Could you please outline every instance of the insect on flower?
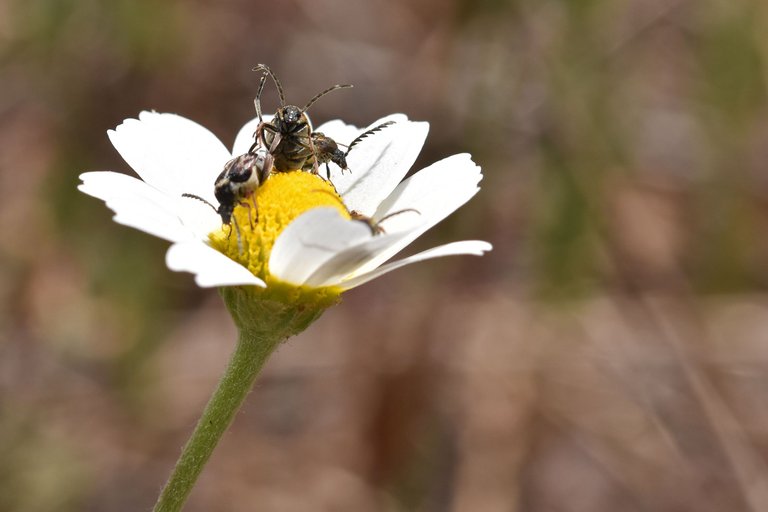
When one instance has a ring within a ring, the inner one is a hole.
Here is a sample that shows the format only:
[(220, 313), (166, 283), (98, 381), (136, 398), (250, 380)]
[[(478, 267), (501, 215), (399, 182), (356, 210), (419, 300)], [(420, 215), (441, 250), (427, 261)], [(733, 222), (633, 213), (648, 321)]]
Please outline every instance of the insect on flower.
[[(368, 216), (356, 210), (347, 210), (351, 220), (364, 223), (370, 230), (373, 236), (387, 233), (381, 224), (388, 219), (404, 213), (414, 213), (418, 215), (422, 215), (416, 208), (406, 208), (386, 214), (378, 220), (370, 216)], [(325, 190), (317, 190), (314, 192), (318, 192), (328, 194), (341, 203), (346, 210), (347, 206), (337, 197)]]
[[(335, 140), (320, 133), (314, 135), (311, 123), (306, 112), (318, 99), (336, 89), (351, 88), (349, 84), (341, 85), (337, 84), (317, 94), (302, 108), (292, 105), (286, 105), (282, 85), (270, 68), (263, 64), (258, 64), (253, 71), (263, 71), (254, 103), (259, 121), (252, 149), (261, 144), (274, 158), (274, 168), (278, 173), (302, 169), (317, 174), (319, 163), (331, 161), (346, 169), (345, 154), (339, 150)], [(261, 102), (261, 95), (268, 76), (271, 77), (277, 89), (280, 101), (280, 106), (271, 121), (263, 121)]]
[(390, 218), (401, 214), (410, 212), (420, 215), (419, 211), (413, 208), (408, 208), (400, 210), (388, 214), (378, 220), (363, 214), (355, 210), (349, 211), (351, 220), (362, 222), (368, 226), (372, 235), (378, 235), (386, 233), (385, 229), (380, 225), (386, 220)]
[(330, 180), (330, 171), (329, 162), (333, 162), (343, 171), (349, 170), (346, 159), (353, 147), (365, 138), (372, 134), (381, 130), (395, 123), (396, 122), (391, 120), (380, 124), (364, 132), (354, 139), (347, 147), (347, 151), (345, 152), (339, 149), (339, 146), (345, 146), (319, 132), (312, 132), (311, 137), (315, 150), (315, 156), (318, 164), (324, 163), (326, 167), (326, 178)]
[[(249, 206), (249, 219), (252, 224), (251, 211), (251, 205), (255, 211), (256, 220), (258, 221), (258, 206), (256, 202), (254, 193), (257, 189), (269, 176), (272, 166), (272, 156), (268, 154), (249, 152), (232, 159), (225, 164), (224, 169), (215, 180), (214, 189), (214, 194), (219, 204), (218, 208), (213, 205), (203, 198), (194, 194), (185, 193), (181, 196), (199, 200), (207, 204), (219, 214), (223, 224), (231, 227), (234, 219), (234, 225), (238, 238), (238, 246), (240, 246), (240, 231), (233, 213), (236, 206), (240, 205)], [(252, 202), (246, 202), (250, 198)]]
[[(333, 174), (330, 182), (309, 172), (271, 172), (264, 151), (234, 159), (249, 152), (259, 119), (250, 120), (239, 132), (231, 149), (203, 126), (175, 114), (144, 111), (108, 132), (109, 139), (138, 176), (108, 171), (81, 173), (80, 191), (103, 201), (114, 213), (114, 221), (172, 242), (165, 259), (170, 270), (192, 272), (199, 287), (241, 287), (249, 295), (254, 285), (272, 296), (297, 304), (314, 304), (317, 297), (333, 298), (344, 292), (402, 267), (438, 257), (463, 254), (480, 255), (492, 248), (488, 243), (474, 239), (445, 244), (397, 260), (393, 257), (477, 194), (483, 173), (468, 153), (446, 157), (406, 177), (428, 134), (428, 123), (409, 120), (404, 114), (392, 114), (361, 130), (338, 119), (318, 127), (318, 131), (335, 140), (354, 140), (358, 135), (388, 121), (396, 121), (382, 134), (355, 145), (347, 160), (354, 173)], [(351, 210), (360, 213), (386, 228), (386, 233), (373, 236), (367, 222), (350, 218)], [(258, 205), (258, 221), (251, 229), (248, 224), (252, 206), (237, 209), (237, 204), (255, 200)], [(216, 207), (199, 208), (181, 194), (205, 198)], [(219, 203), (211, 186), (222, 169), (226, 170), (218, 181)], [(389, 214), (410, 209), (419, 211), (383, 220)], [(241, 247), (230, 236), (238, 222)], [(236, 168), (243, 168), (245, 179), (233, 179)], [(256, 157), (256, 165), (243, 165), (243, 159)], [(222, 230), (222, 222), (230, 219), (230, 230)]]

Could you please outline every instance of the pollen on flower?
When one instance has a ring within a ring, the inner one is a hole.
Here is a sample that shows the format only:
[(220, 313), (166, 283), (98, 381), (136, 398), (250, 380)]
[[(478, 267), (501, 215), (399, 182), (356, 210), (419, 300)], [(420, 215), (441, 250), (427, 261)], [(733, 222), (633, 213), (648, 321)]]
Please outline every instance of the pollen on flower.
[(328, 299), (336, 300), (341, 290), (306, 289), (281, 282), (269, 273), (268, 263), (272, 248), (278, 236), (293, 220), (310, 209), (323, 206), (336, 208), (344, 217), (349, 218), (349, 213), (332, 184), (317, 175), (302, 171), (273, 173), (257, 190), (253, 197), (235, 208), (231, 225), (211, 233), (209, 237), (213, 247), (250, 270), (255, 275), (266, 282), (268, 290), (281, 295), (287, 301), (300, 301), (302, 296), (310, 292), (314, 295), (329, 295)]

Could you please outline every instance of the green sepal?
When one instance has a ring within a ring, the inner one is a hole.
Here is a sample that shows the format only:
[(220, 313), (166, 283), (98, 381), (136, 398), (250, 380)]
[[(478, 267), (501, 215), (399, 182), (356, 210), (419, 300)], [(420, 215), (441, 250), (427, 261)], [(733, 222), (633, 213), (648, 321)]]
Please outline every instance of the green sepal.
[(333, 288), (312, 288), (300, 287), (278, 282), (270, 282), (267, 289), (254, 286), (243, 286), (221, 287), (219, 291), (238, 329), (250, 333), (254, 338), (280, 339), (284, 340), (303, 331), (312, 323), (330, 306), (340, 302), (340, 290)]

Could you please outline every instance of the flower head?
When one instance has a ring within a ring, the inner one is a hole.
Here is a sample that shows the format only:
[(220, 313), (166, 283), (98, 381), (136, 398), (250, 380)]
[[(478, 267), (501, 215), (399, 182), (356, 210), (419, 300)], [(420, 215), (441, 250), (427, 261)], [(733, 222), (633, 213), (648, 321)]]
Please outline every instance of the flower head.
[[(331, 304), (343, 292), (404, 265), (436, 257), (457, 254), (481, 254), (492, 247), (484, 241), (463, 241), (440, 246), (392, 263), (385, 262), (472, 197), (478, 190), (481, 172), (466, 153), (448, 157), (402, 180), (422, 148), (428, 129), (428, 123), (410, 121), (402, 114), (391, 115), (370, 126), (393, 120), (391, 125), (358, 143), (346, 158), (351, 173), (332, 167), (329, 180), (305, 171), (274, 173), (256, 188), (252, 198), (235, 206), (231, 224), (223, 226), (214, 195), (214, 181), (229, 160), (247, 152), (252, 143), (257, 120), (250, 121), (240, 130), (231, 153), (211, 132), (196, 123), (174, 114), (142, 112), (137, 119), (128, 119), (108, 134), (115, 148), (142, 179), (115, 172), (88, 172), (81, 175), (80, 191), (103, 200), (116, 213), (114, 220), (172, 242), (165, 259), (170, 270), (192, 272), (198, 285), (205, 287), (251, 285), (248, 289), (271, 300)], [(347, 144), (363, 131), (336, 119), (316, 129), (339, 142)]]

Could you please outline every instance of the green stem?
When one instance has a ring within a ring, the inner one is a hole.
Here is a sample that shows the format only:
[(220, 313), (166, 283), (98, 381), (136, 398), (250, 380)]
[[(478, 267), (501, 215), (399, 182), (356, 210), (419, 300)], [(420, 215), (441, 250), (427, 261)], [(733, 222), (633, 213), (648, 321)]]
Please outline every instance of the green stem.
[(177, 512), (181, 510), (198, 477), (222, 435), (229, 426), (251, 388), (264, 363), (280, 342), (301, 332), (320, 316), (325, 309), (339, 300), (338, 291), (323, 289), (307, 294), (301, 289), (276, 283), (266, 290), (252, 286), (239, 286), (223, 287), (219, 290), (239, 332), (238, 343), (227, 368), (180, 457), (154, 508), (154, 512)]
[(157, 512), (176, 512), (180, 511), (203, 468), (223, 434), (229, 426), (251, 388), (265, 361), (275, 348), (285, 337), (285, 333), (278, 329), (270, 333), (240, 328), (238, 343), (227, 368), (196, 426), (192, 435), (183, 449), (180, 457), (153, 510)]

